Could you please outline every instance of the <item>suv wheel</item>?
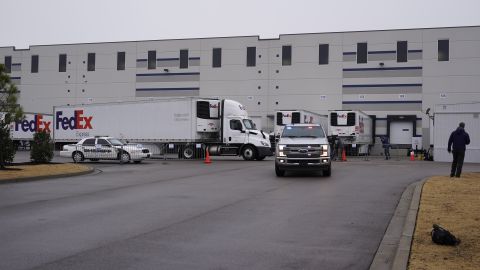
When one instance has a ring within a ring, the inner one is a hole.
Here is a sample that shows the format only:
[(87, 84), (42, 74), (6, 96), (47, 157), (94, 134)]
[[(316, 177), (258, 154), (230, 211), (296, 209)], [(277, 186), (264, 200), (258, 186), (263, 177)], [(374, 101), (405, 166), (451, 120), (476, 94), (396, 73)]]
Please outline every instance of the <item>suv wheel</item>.
[(72, 154), (72, 158), (74, 163), (82, 162), (84, 159), (84, 157), (82, 153), (78, 151), (77, 151)]
[(130, 160), (130, 155), (128, 153), (124, 151), (125, 152), (120, 153), (120, 159), (121, 163), (128, 163)]
[(275, 164), (275, 170), (276, 176), (281, 177), (283, 177), (285, 174), (285, 170), (281, 170), (278, 166), (279, 165)]
[(322, 171), (323, 176), (326, 176), (327, 177), (331, 176), (331, 165), (327, 168), (329, 169), (323, 170), (323, 173)]

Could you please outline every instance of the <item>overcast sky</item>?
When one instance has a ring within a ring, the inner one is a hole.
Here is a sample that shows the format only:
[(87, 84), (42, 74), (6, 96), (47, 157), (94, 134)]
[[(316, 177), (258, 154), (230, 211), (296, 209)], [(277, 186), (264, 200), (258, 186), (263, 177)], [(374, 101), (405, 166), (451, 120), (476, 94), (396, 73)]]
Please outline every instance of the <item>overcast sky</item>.
[(262, 38), (274, 38), (282, 34), (368, 30), (416, 28), (480, 25), (480, 0), (279, 0), (117, 0), (0, 0), (2, 28), (0, 32), (0, 47), (14, 46), (18, 49), (33, 45), (163, 39), (253, 35)]

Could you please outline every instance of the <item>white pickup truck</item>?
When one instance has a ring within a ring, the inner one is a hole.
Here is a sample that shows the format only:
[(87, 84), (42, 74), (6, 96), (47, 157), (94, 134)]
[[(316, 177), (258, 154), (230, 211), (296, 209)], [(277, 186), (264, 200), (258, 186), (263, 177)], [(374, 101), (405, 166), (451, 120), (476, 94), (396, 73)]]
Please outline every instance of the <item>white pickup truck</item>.
[(323, 176), (331, 176), (331, 164), (329, 144), (322, 126), (318, 124), (293, 124), (291, 125), (286, 125), (277, 144), (275, 163), (275, 171), (277, 176), (284, 176), (285, 171), (322, 171)]
[(144, 148), (139, 144), (126, 144), (116, 138), (110, 137), (101, 137), (92, 137), (84, 138), (75, 144), (63, 145), (63, 151), (60, 151), (60, 156), (72, 158), (75, 163), (81, 162), (87, 159), (92, 161), (105, 160), (119, 160), (123, 163), (127, 163), (131, 160), (139, 164), (143, 159), (151, 157), (148, 149)]

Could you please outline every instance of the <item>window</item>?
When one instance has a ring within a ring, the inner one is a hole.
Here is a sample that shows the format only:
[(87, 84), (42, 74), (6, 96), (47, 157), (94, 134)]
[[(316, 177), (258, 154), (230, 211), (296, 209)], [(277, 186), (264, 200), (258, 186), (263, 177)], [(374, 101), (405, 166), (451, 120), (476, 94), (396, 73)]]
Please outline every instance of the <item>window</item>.
[(255, 67), (256, 65), (256, 47), (247, 47), (247, 67)]
[(125, 70), (125, 52), (117, 52), (117, 70)]
[(221, 63), (222, 49), (220, 48), (214, 48), (212, 52), (212, 67), (216, 68), (221, 67)]
[(189, 51), (185, 49), (186, 50), (180, 50), (180, 68), (182, 69), (184, 69), (188, 68), (189, 64)]
[(32, 55), (31, 58), (31, 73), (38, 73), (39, 63), (39, 56), (37, 55)]
[(148, 51), (148, 69), (156, 69), (156, 51)]
[(329, 44), (320, 44), (319, 47), (319, 65), (325, 65), (329, 63)]
[(7, 73), (11, 73), (12, 59), (12, 57), (10, 56), (5, 56), (5, 72)]
[(230, 129), (233, 130), (237, 130), (242, 131), (243, 128), (242, 127), (241, 121), (239, 120), (233, 119), (235, 120), (230, 120)]
[(94, 146), (95, 144), (95, 139), (93, 138), (89, 139), (86, 139), (83, 143), (84, 146)]
[(87, 71), (95, 71), (95, 53), (88, 53), (87, 62)]
[(357, 43), (357, 63), (367, 63), (367, 58), (368, 50), (367, 43)]
[(292, 50), (291, 46), (282, 46), (282, 66), (290, 66), (292, 62), (291, 57), (292, 59)]
[(449, 61), (449, 40), (438, 40), (438, 61)]
[(102, 146), (110, 146), (110, 144), (107, 140), (103, 139), (99, 139), (97, 140), (97, 144), (98, 144)]
[(66, 54), (60, 54), (59, 57), (59, 72), (66, 72), (67, 56)]
[(407, 62), (408, 58), (408, 45), (407, 41), (397, 41), (397, 62)]

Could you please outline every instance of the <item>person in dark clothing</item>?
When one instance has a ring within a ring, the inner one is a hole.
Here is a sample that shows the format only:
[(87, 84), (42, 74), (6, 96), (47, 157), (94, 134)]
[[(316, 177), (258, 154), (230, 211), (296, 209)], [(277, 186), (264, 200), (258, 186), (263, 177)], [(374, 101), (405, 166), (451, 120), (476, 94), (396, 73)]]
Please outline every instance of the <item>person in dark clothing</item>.
[(465, 155), (466, 147), (470, 142), (470, 138), (468, 133), (464, 131), (465, 125), (462, 121), (456, 130), (452, 132), (449, 138), (448, 145), (448, 149), (447, 147), (448, 152), (453, 154), (453, 158), (451, 170), (450, 177), (460, 177), (464, 160)]
[(389, 150), (391, 147), (389, 140), (390, 139), (386, 136), (382, 136), (381, 139), (382, 144), (384, 149), (385, 159), (388, 160), (390, 159), (390, 152)]

